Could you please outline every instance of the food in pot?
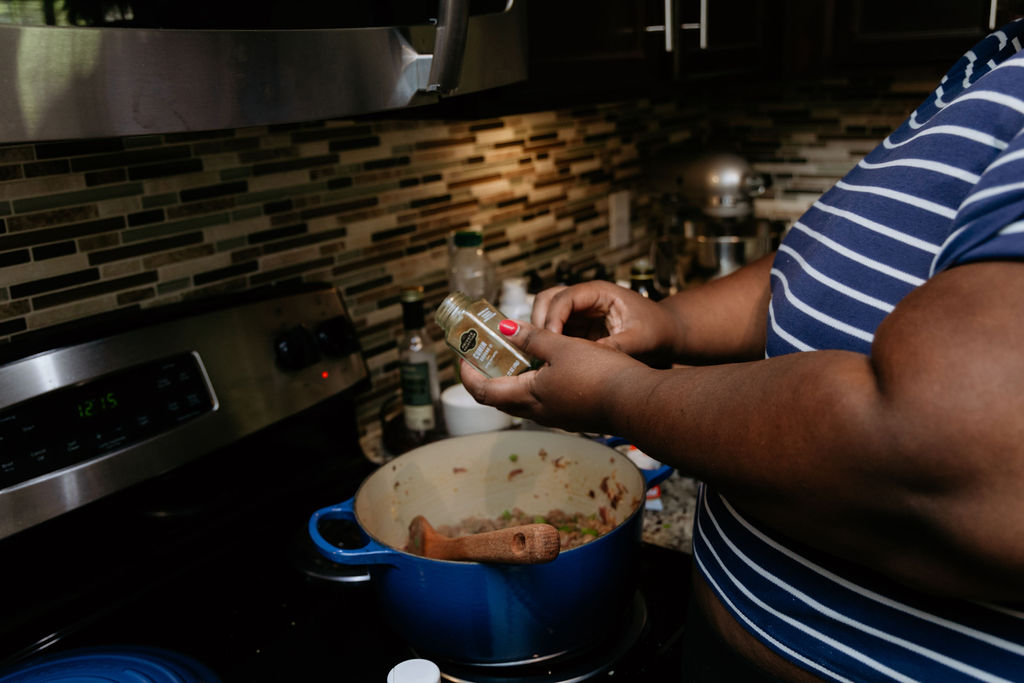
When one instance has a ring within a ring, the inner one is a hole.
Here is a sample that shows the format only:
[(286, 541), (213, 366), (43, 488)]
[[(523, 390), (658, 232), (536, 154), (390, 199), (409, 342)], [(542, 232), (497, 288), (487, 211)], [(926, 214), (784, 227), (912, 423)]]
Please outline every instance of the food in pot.
[(602, 506), (597, 514), (568, 513), (558, 509), (551, 510), (545, 515), (527, 513), (518, 508), (504, 511), (502, 515), (496, 518), (471, 517), (461, 520), (457, 525), (438, 525), (437, 531), (446, 536), (453, 538), (464, 535), (474, 534), (523, 525), (540, 523), (553, 525), (559, 532), (561, 551), (580, 546), (616, 528), (615, 517)]

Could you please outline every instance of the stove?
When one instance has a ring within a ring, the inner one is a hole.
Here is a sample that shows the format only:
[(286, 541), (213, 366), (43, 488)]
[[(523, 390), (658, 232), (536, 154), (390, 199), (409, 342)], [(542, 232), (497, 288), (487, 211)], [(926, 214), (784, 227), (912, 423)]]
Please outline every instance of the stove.
[[(331, 563), (316, 551), (305, 528), (312, 511), (348, 499), (376, 466), (360, 451), (355, 404), (370, 383), (351, 318), (331, 286), (303, 285), (130, 313), (1, 351), (0, 364), (0, 580), (4, 608), (0, 614), (0, 683), (58, 679), (45, 667), (96, 667), (95, 681), (107, 670), (135, 670), (140, 680), (218, 683), (314, 681), (385, 681), (389, 670), (403, 660), (424, 656), (393, 633), (377, 606), (368, 573)], [(640, 549), (640, 578), (634, 599), (621, 616), (621, 628), (585, 650), (526, 664), (480, 667), (458, 662), (437, 661), (447, 682), (678, 680), (690, 558), (685, 554), (645, 544)], [(363, 543), (357, 531), (341, 521), (321, 529), (326, 537), (342, 546)]]

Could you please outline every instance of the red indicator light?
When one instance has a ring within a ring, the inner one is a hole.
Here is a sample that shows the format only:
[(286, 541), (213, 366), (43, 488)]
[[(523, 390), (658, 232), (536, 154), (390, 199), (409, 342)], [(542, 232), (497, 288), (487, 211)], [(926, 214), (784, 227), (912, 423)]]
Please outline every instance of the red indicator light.
[(325, 370), (321, 372), (321, 376), (323, 379), (327, 379), (329, 376), (329, 375), (328, 371)]

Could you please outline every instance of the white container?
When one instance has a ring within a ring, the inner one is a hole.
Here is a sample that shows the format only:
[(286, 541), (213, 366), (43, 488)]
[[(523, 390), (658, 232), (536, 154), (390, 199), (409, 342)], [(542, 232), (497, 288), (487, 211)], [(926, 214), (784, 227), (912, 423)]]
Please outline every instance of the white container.
[(449, 291), (461, 291), (472, 299), (485, 299), (489, 301), (495, 301), (499, 292), (495, 266), (487, 257), (482, 246), (482, 233), (475, 230), (464, 230), (456, 233), (453, 238), (454, 249), (449, 266)]
[(439, 667), (431, 661), (424, 659), (411, 659), (402, 662), (395, 666), (388, 674), (387, 683), (441, 683)]
[(498, 307), (501, 312), (510, 319), (527, 322), (531, 321), (532, 308), (534, 296), (527, 293), (527, 279), (522, 277), (505, 278), (502, 283), (502, 292)]
[(478, 403), (469, 393), (462, 384), (456, 384), (442, 391), (441, 398), (444, 419), (449, 435), (454, 436), (501, 430), (510, 427), (512, 423), (512, 417), (492, 407)]

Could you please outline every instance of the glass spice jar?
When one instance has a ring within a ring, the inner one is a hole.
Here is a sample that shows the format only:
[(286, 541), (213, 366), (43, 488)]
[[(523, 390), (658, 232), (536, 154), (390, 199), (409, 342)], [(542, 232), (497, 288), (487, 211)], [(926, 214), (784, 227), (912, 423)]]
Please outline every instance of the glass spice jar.
[(435, 313), (435, 320), (445, 333), (445, 341), (454, 352), (489, 377), (514, 376), (532, 368), (536, 361), (511, 344), (499, 330), (499, 323), (507, 317), (485, 299), (473, 299), (461, 292), (451, 292), (441, 303)]

